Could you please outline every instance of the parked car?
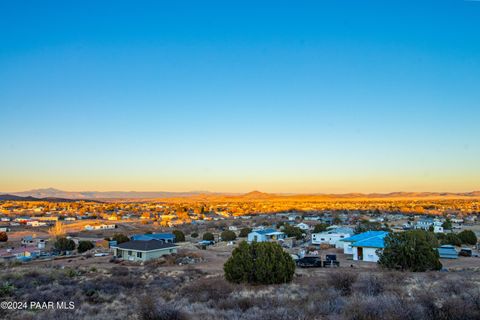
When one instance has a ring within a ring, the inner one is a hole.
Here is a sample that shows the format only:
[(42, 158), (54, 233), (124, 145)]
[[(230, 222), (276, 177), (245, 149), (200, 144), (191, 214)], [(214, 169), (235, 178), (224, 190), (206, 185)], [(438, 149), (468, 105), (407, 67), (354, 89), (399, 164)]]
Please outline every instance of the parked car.
[(102, 257), (107, 256), (110, 254), (106, 253), (95, 253), (94, 256), (97, 257)]
[(459, 253), (460, 256), (471, 257), (472, 255), (472, 249), (468, 248), (462, 248)]
[(320, 257), (304, 257), (295, 261), (297, 266), (302, 268), (315, 267), (322, 267), (322, 262)]
[(202, 245), (206, 245), (206, 246), (215, 244), (215, 242), (210, 240), (201, 240), (203, 241), (199, 241), (198, 244)]
[(337, 261), (337, 258), (335, 254), (327, 254), (325, 258), (325, 261), (323, 261), (323, 267), (339, 267), (340, 265), (339, 261)]

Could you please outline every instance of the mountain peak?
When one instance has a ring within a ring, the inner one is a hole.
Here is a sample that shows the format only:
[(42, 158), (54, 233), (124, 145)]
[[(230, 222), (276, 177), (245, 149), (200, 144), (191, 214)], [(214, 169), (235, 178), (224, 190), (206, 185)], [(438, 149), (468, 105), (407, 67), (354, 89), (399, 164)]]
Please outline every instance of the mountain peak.
[(248, 198), (269, 198), (273, 195), (256, 190), (249, 192), (243, 195), (243, 197)]

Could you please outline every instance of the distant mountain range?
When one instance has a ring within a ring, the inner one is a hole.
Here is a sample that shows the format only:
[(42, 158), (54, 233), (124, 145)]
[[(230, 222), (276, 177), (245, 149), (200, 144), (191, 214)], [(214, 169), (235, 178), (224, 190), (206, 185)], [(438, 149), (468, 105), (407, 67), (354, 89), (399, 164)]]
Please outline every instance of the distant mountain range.
[(28, 201), (43, 200), (57, 201), (78, 200), (127, 199), (160, 199), (189, 198), (201, 200), (243, 200), (247, 201), (256, 200), (280, 199), (287, 200), (291, 199), (306, 200), (323, 200), (346, 199), (376, 199), (399, 198), (480, 198), (480, 191), (467, 192), (461, 193), (439, 192), (408, 192), (374, 193), (368, 194), (358, 193), (336, 194), (276, 194), (253, 191), (245, 194), (223, 193), (214, 193), (206, 191), (176, 192), (137, 192), (133, 191), (127, 192), (122, 191), (102, 192), (95, 191), (73, 192), (60, 190), (53, 188), (48, 188), (44, 189), (37, 189), (20, 192), (16, 192), (0, 193), (0, 200), (24, 200)]
[(130, 191), (126, 192), (122, 191), (102, 192), (94, 191), (89, 191), (75, 192), (65, 191), (53, 188), (46, 188), (44, 189), (37, 189), (19, 192), (5, 192), (5, 194), (22, 197), (32, 197), (40, 199), (49, 198), (71, 199), (80, 200), (111, 199), (138, 199), (161, 198), (171, 198), (188, 197), (203, 194), (214, 194), (207, 191), (177, 192), (140, 192)]
[[(25, 196), (25, 197), (9, 194), (0, 194), (0, 201), (39, 201), (60, 202), (73, 202), (79, 200), (77, 199), (69, 199), (54, 197), (50, 197), (38, 198), (30, 196)], [(86, 201), (91, 202), (95, 202), (95, 200), (87, 199), (83, 200)]]

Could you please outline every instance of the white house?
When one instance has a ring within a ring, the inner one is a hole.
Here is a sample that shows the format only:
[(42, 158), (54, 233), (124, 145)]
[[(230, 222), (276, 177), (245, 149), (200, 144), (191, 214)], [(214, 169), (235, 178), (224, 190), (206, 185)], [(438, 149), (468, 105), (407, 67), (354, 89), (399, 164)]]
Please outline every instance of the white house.
[(89, 231), (94, 230), (102, 230), (115, 229), (116, 227), (116, 225), (114, 224), (102, 224), (100, 225), (86, 225), (84, 228), (84, 229)]
[(308, 224), (304, 223), (299, 223), (295, 226), (297, 227), (304, 231), (305, 231), (309, 230), (310, 226)]
[(384, 239), (388, 234), (388, 232), (382, 231), (368, 231), (363, 233), (355, 235), (351, 237), (344, 239), (344, 254), (353, 254), (353, 260), (357, 261), (361, 261), (376, 262), (380, 259), (377, 252), (383, 250), (385, 245), (384, 243)]
[(25, 224), (28, 226), (35, 227), (46, 226), (47, 224), (46, 222), (42, 222), (34, 220), (30, 221), (29, 221)]
[(343, 248), (343, 239), (347, 238), (353, 235), (353, 229), (345, 227), (334, 228), (323, 232), (317, 233), (312, 233), (311, 243), (315, 245), (326, 244), (333, 245), (338, 248)]
[(274, 229), (265, 229), (261, 230), (255, 230), (249, 233), (247, 239), (248, 242), (263, 242), (275, 240), (281, 240), (285, 238), (287, 238), (286, 237), (285, 233), (278, 231)]
[(415, 229), (419, 229), (428, 230), (433, 226), (433, 229), (434, 233), (443, 233), (444, 231), (443, 227), (442, 226), (442, 222), (437, 219), (427, 218), (425, 219), (420, 219), (415, 225)]

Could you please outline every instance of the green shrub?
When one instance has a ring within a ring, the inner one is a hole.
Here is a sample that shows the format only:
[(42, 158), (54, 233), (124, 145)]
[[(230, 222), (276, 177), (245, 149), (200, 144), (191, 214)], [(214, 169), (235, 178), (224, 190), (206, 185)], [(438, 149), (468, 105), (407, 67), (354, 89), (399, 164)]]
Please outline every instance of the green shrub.
[(178, 230), (173, 230), (173, 232), (172, 232), (175, 237), (175, 242), (184, 242), (185, 240), (185, 235), (182, 231)]
[(234, 241), (236, 239), (236, 235), (235, 232), (228, 230), (221, 232), (221, 239), (224, 241)]
[(66, 237), (60, 237), (62, 238), (58, 238), (54, 244), (55, 249), (56, 249), (62, 252), (67, 251), (73, 251), (75, 248), (75, 243), (73, 240), (65, 238)]
[(472, 230), (464, 230), (458, 234), (458, 238), (460, 239), (463, 244), (476, 245), (477, 241), (477, 238), (475, 234)]
[(401, 270), (407, 270), (415, 272), (423, 272), (429, 270), (437, 270), (441, 269), (442, 265), (439, 260), (439, 255), (437, 249), (438, 245), (438, 241), (433, 233), (421, 230), (413, 230), (405, 232), (389, 234), (385, 239), (385, 248), (380, 255), (379, 264), (385, 268)]
[(196, 232), (193, 232), (191, 235), (192, 238), (196, 238), (200, 235)]
[(78, 245), (78, 252), (81, 253), (85, 252), (94, 248), (94, 244), (90, 241), (80, 241)]
[(112, 238), (112, 240), (117, 241), (117, 245), (118, 244), (130, 241), (130, 239), (126, 235), (119, 233), (115, 233)]
[(447, 218), (442, 225), (443, 229), (447, 230), (451, 230), (452, 228), (452, 223), (450, 219), (448, 218)]
[(253, 229), (246, 227), (248, 228), (242, 228), (240, 232), (239, 237), (247, 237), (248, 235), (252, 230)]
[(354, 231), (355, 234), (357, 234), (369, 231), (390, 231), (388, 227), (389, 226), (383, 225), (379, 222), (372, 222), (363, 220), (356, 227)]
[(284, 225), (284, 227), (283, 231), (287, 236), (288, 237), (294, 237), (298, 240), (302, 239), (304, 235), (303, 236), (303, 232), (300, 228), (293, 226), (288, 225)]
[(224, 265), (224, 269), (225, 277), (228, 281), (236, 283), (265, 284), (277, 284), (290, 282), (293, 278), (295, 267), (295, 263), (289, 254), (283, 251), (279, 244), (271, 242), (254, 242), (250, 244), (244, 241), (232, 252), (232, 255)]
[(321, 224), (316, 224), (314, 228), (313, 233), (318, 233), (323, 232), (327, 230), (328, 225), (323, 223), (319, 223)]
[(214, 241), (214, 235), (212, 233), (208, 232), (206, 233), (204, 233), (203, 236), (203, 240), (212, 241)]
[(447, 233), (440, 237), (441, 244), (447, 244), (456, 246), (460, 246), (462, 245), (462, 241), (457, 234), (453, 233)]

